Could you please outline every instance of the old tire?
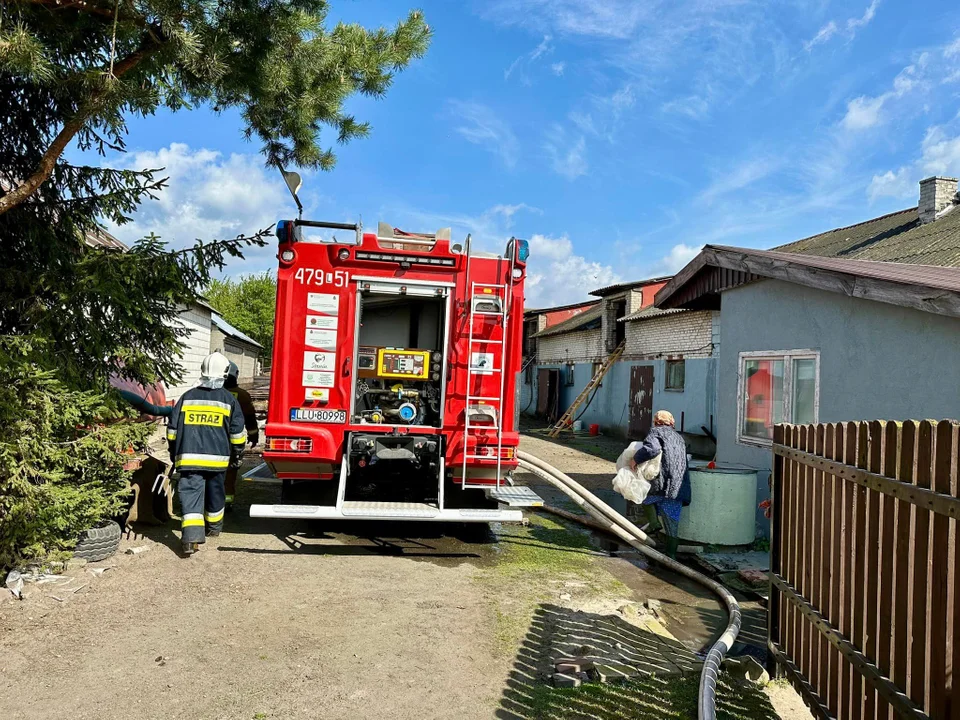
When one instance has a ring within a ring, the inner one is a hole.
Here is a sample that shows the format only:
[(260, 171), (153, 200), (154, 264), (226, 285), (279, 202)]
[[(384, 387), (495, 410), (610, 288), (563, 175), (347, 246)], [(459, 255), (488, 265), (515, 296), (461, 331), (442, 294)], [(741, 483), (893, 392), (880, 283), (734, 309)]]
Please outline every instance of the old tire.
[(93, 562), (105, 559), (115, 554), (119, 546), (121, 535), (121, 529), (119, 524), (113, 521), (106, 521), (100, 525), (85, 531), (81, 534), (73, 553), (74, 557)]

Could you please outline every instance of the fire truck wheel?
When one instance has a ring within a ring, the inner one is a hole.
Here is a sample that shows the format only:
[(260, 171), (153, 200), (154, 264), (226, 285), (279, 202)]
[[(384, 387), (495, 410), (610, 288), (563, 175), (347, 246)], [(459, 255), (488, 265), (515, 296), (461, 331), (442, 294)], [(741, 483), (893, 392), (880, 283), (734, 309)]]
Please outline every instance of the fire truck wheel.
[(281, 504), (296, 504), (298, 498), (302, 493), (300, 492), (302, 488), (298, 487), (293, 480), (287, 479), (282, 480), (281, 495)]

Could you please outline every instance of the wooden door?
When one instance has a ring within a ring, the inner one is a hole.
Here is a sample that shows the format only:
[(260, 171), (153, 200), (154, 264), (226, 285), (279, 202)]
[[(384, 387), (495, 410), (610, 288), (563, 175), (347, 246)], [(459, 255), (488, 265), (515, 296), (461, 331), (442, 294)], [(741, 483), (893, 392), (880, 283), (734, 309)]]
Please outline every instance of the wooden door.
[(630, 394), (628, 438), (640, 440), (646, 437), (652, 426), (653, 411), (652, 407), (654, 384), (654, 370), (652, 366), (632, 366), (630, 380)]

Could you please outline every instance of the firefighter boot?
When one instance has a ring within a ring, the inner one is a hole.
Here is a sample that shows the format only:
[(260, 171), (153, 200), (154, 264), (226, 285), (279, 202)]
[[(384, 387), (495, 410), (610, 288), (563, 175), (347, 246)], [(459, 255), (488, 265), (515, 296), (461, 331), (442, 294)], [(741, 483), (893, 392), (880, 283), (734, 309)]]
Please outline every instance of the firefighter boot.
[(679, 545), (679, 538), (677, 537), (666, 536), (664, 542), (665, 547), (664, 554), (671, 559), (676, 559)]
[(239, 468), (230, 467), (226, 472), (225, 481), (225, 512), (230, 513), (233, 508), (234, 498), (236, 490), (236, 486), (238, 478)]
[(225, 510), (225, 473), (208, 473), (206, 477), (205, 490), (205, 518), (207, 535), (215, 537), (219, 536), (222, 530)]
[(198, 544), (204, 542), (204, 500), (206, 480), (203, 474), (197, 471), (182, 471), (178, 487), (181, 506), (181, 526), (182, 530), (181, 539), (184, 555), (188, 556), (196, 552)]

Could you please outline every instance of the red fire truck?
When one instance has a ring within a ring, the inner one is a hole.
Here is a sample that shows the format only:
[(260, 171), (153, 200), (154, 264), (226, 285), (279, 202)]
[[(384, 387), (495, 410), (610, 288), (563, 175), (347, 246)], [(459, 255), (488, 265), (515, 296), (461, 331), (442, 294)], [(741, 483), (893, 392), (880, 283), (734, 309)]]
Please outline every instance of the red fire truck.
[[(296, 220), (278, 222), (278, 283), (274, 349), (263, 459), (284, 485), (280, 505), (252, 505), (251, 517), (479, 522), (522, 520), (520, 506), (540, 504), (529, 489), (511, 485), (519, 438), (516, 397), (521, 358), (523, 294), (528, 246), (525, 240), (510, 239), (503, 256), (474, 250), (469, 235), (463, 245), (451, 244), (449, 228), (430, 234), (406, 233), (380, 222), (377, 234), (363, 233), (359, 225)], [(354, 235), (351, 242), (315, 242), (308, 237), (312, 227)]]

